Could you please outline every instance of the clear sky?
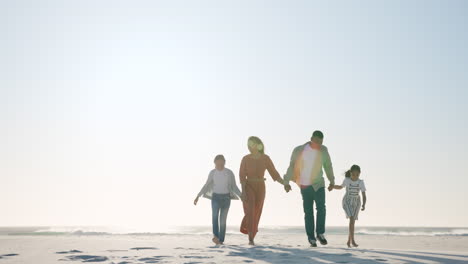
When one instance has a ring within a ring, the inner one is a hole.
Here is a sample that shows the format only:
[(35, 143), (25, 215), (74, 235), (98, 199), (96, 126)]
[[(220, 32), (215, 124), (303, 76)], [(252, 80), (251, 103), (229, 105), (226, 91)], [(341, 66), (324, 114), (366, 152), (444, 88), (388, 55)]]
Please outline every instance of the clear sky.
[[(241, 158), (247, 154), (247, 137), (255, 134), (264, 140), (267, 152), (281, 174), (285, 174), (292, 149), (308, 140), (315, 129), (322, 130), (333, 161), (337, 183), (343, 181), (343, 172), (353, 164), (359, 164), (368, 189), (368, 207), (359, 220), (359, 226), (467, 226), (468, 146), (468, 5), (465, 1), (109, 1), (10, 1), (0, 1), (0, 124), (0, 225), (113, 225), (154, 228), (166, 225), (210, 225), (210, 202), (204, 199), (195, 207), (192, 202), (213, 167), (213, 156), (222, 153), (227, 157), (227, 166), (237, 174)], [(303, 225), (302, 201), (297, 186), (288, 194), (268, 176), (266, 201), (261, 225)], [(327, 225), (347, 225), (341, 203), (343, 191), (327, 193)], [(239, 225), (243, 213), (239, 201), (231, 206), (228, 225)]]

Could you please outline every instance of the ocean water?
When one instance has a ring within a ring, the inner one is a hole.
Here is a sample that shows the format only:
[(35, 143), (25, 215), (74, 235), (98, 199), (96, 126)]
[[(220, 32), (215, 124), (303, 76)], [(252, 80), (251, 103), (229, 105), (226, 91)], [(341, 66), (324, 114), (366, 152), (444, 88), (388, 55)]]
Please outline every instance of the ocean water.
[[(126, 228), (118, 227), (86, 226), (82, 227), (78, 226), (67, 226), (63, 227), (0, 227), (0, 236), (51, 236), (80, 235), (165, 235), (173, 234), (176, 235), (200, 235), (211, 234), (211, 226), (194, 226), (172, 227), (159, 228), (158, 230), (150, 228)], [(468, 227), (356, 227), (356, 234), (373, 236), (377, 235), (396, 236), (468, 236)], [(305, 234), (304, 226), (267, 226), (260, 228), (259, 232), (271, 235), (278, 234), (282, 235), (289, 234)], [(347, 227), (327, 227), (326, 235), (347, 235), (348, 230)], [(229, 226), (226, 233), (233, 234), (240, 234), (237, 226)]]

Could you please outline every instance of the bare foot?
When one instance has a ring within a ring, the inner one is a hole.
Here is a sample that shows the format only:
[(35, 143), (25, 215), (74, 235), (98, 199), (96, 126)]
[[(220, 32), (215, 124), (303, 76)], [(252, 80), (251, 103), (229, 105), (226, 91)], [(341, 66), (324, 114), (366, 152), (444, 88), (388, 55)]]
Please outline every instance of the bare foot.
[(352, 244), (354, 247), (358, 247), (359, 245), (355, 243), (357, 242), (353, 241), (352, 240)]
[(249, 241), (249, 245), (250, 245), (254, 246), (255, 244), (253, 240), (251, 240)]
[(213, 237), (212, 241), (217, 245), (221, 245), (219, 244), (221, 243), (217, 237)]
[(351, 248), (351, 244), (349, 240), (347, 243), (348, 248)]

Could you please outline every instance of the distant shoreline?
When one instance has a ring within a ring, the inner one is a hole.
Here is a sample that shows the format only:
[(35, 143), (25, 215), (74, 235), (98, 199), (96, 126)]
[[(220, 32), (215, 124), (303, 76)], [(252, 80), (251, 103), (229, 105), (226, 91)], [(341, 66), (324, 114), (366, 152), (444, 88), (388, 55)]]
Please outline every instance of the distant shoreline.
[[(0, 227), (0, 236), (20, 236), (24, 235), (41, 236), (90, 235), (92, 236), (133, 235), (142, 236), (143, 235), (153, 236), (162, 235), (199, 235), (212, 234), (211, 226), (184, 226), (166, 227), (157, 229), (153, 228), (129, 228), (96, 226), (38, 226), (22, 227), (19, 226), (15, 227)], [(403, 237), (416, 236), (463, 237), (468, 236), (468, 227), (392, 227), (365, 226), (356, 228), (356, 234), (363, 236), (383, 235), (384, 236), (405, 236)], [(259, 233), (267, 235), (305, 234), (304, 226), (261, 226)], [(326, 235), (346, 235), (348, 231), (347, 226), (331, 226), (326, 229)], [(231, 225), (227, 227), (227, 233), (233, 235), (240, 234), (238, 230), (238, 226)]]

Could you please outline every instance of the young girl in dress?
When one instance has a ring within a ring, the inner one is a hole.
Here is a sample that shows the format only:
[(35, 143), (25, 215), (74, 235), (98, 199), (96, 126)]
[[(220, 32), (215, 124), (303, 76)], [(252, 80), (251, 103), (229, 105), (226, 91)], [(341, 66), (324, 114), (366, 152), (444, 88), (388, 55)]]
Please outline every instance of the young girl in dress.
[[(359, 179), (361, 171), (360, 167), (357, 165), (353, 165), (345, 174), (345, 179), (341, 185), (336, 185), (332, 186), (329, 190), (334, 189), (339, 189), (346, 188), (346, 193), (343, 198), (342, 203), (343, 208), (349, 221), (349, 235), (347, 244), (350, 249), (351, 246), (358, 247), (354, 239), (355, 221), (358, 220), (359, 210), (365, 211), (366, 197), (366, 188), (363, 180)], [(362, 192), (363, 199), (362, 208), (361, 207), (361, 200), (359, 192)]]

